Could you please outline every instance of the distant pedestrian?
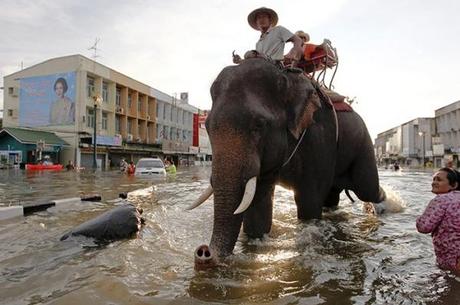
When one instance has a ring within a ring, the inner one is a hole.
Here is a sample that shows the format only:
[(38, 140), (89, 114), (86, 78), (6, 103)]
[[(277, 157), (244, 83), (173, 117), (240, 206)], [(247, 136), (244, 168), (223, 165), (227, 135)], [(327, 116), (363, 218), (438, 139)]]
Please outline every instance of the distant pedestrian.
[(66, 164), (66, 168), (68, 171), (76, 169), (75, 168), (75, 167), (72, 160), (69, 160), (67, 166)]
[(422, 215), (417, 218), (416, 223), (417, 230), (421, 233), (431, 233), (433, 241), (434, 249), (437, 263), (441, 269), (445, 269), (460, 272), (460, 181), (459, 173), (451, 168), (445, 167), (437, 171), (433, 176), (432, 191), (437, 196), (430, 201)]
[(130, 175), (134, 175), (135, 171), (135, 167), (136, 168), (133, 161), (131, 161), (128, 166), (127, 169), (127, 174)]
[(165, 163), (165, 169), (168, 174), (175, 174), (176, 172), (176, 167), (174, 163), (168, 160), (166, 160)]
[(124, 171), (125, 173), (128, 167), (128, 164), (124, 158), (122, 158), (122, 160), (120, 162), (120, 171), (124, 173)]

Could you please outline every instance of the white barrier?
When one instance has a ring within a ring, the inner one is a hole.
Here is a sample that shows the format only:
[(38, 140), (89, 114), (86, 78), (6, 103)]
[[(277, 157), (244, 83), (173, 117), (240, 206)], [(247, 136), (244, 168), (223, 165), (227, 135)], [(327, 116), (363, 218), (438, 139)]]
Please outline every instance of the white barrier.
[(0, 208), (0, 220), (3, 220), (20, 216), (23, 216), (23, 207), (21, 206), (8, 206), (10, 207), (6, 207)]
[(60, 199), (52, 201), (56, 204), (54, 205), (66, 204), (78, 202), (80, 202), (82, 201), (80, 197), (74, 197), (72, 198)]
[(4, 207), (0, 207), (0, 220), (4, 220), (20, 216), (24, 216), (32, 214), (38, 211), (42, 211), (54, 206), (58, 205), (67, 204), (85, 201), (101, 201), (101, 195), (90, 195), (92, 196), (75, 197), (55, 200), (46, 202), (32, 203), (28, 203), (23, 205), (19, 205)]

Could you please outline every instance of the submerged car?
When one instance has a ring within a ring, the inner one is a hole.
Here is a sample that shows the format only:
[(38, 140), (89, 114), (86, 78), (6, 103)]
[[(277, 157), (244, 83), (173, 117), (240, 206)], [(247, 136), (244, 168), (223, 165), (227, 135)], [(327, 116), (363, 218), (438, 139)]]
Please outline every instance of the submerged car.
[(135, 174), (135, 175), (140, 176), (151, 176), (164, 177), (166, 176), (166, 172), (164, 164), (162, 160), (158, 158), (140, 158), (136, 165)]

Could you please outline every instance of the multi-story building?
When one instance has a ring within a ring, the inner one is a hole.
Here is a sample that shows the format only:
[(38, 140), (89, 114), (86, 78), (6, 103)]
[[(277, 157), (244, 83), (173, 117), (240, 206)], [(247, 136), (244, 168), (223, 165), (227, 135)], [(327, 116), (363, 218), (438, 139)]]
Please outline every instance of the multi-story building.
[(198, 148), (193, 146), (193, 116), (200, 110), (188, 103), (188, 93), (184, 92), (180, 94), (180, 99), (168, 95), (154, 88), (153, 93), (157, 101), (156, 122), (156, 143), (162, 144), (162, 154), (171, 156), (176, 163), (185, 163), (187, 164), (195, 159)]
[(375, 144), (376, 157), (381, 165), (388, 165), (396, 161), (408, 166), (419, 166), (430, 161), (434, 161), (435, 154), (433, 152), (433, 138), (435, 135), (435, 123), (434, 118), (417, 118), (399, 126), (378, 134)]
[[(375, 140), (375, 151), (377, 159), (381, 165), (387, 165), (393, 161), (397, 160), (407, 165), (412, 166), (421, 165), (422, 159), (426, 163), (431, 161), (434, 167), (438, 168), (444, 166), (448, 160), (452, 160), (456, 167), (460, 166), (459, 158), (460, 150), (460, 100), (435, 110), (435, 118), (418, 118), (379, 134)], [(401, 143), (400, 148), (393, 143)]]
[(375, 152), (378, 164), (387, 166), (397, 160), (400, 153), (402, 145), (401, 126), (399, 126), (386, 131), (379, 134), (375, 140)]
[(201, 162), (200, 163), (212, 161), (212, 150), (210, 142), (209, 137), (206, 130), (205, 123), (208, 115), (208, 111), (204, 110), (194, 115), (194, 122), (193, 126), (194, 130), (193, 145), (199, 148), (199, 150), (197, 153), (198, 160), (196, 160)]
[(433, 156), (432, 149), (432, 138), (435, 133), (434, 122), (434, 118), (418, 118), (402, 124), (402, 155), (404, 164), (408, 166), (419, 166), (431, 160)]
[[(91, 167), (93, 160), (93, 142), (97, 143), (97, 162), (100, 167), (107, 167), (111, 164), (117, 164), (122, 157), (134, 161), (143, 156), (164, 154), (181, 155), (189, 155), (192, 144), (192, 125), (193, 113), (197, 112), (196, 108), (181, 100), (176, 99), (153, 88), (81, 55), (73, 55), (64, 57), (54, 58), (4, 77), (4, 126), (53, 132), (69, 144), (68, 148), (64, 148), (61, 153), (61, 163), (73, 159), (78, 166)], [(22, 160), (22, 162), (32, 162), (35, 160)], [(93, 133), (97, 134), (94, 141)]]
[(460, 143), (460, 101), (455, 102), (441, 108), (435, 110), (436, 131), (437, 141), (437, 151), (442, 151), (446, 159), (453, 160), (455, 164), (459, 165)]

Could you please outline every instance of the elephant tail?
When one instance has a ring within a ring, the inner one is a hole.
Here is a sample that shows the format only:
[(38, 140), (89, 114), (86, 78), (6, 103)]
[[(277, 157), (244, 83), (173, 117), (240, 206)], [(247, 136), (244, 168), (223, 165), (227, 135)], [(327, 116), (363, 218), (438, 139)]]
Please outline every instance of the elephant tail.
[(355, 201), (351, 196), (351, 194), (350, 194), (348, 189), (345, 189), (345, 192), (347, 196), (351, 201), (353, 204)]

